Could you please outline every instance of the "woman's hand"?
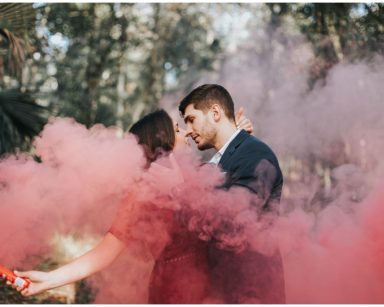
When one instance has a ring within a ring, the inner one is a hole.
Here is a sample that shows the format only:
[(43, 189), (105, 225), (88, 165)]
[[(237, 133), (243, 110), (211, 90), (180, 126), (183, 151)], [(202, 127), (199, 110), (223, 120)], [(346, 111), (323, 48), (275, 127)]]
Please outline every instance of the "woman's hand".
[(125, 246), (123, 242), (122, 242), (110, 233), (107, 233), (101, 241), (92, 249), (83, 255), (77, 258), (71, 262), (55, 270), (49, 272), (35, 271), (28, 271), (22, 272), (14, 271), (15, 275), (19, 277), (28, 279), (30, 281), (30, 285), (25, 290), (10, 283), (7, 283), (26, 297), (32, 295), (51, 289), (81, 280), (107, 267), (124, 250)]
[(237, 128), (242, 129), (243, 129), (250, 134), (252, 134), (254, 129), (251, 120), (244, 116), (244, 109), (245, 108), (241, 107), (240, 108), (236, 113), (235, 117), (236, 123)]
[(24, 289), (11, 284), (13, 288), (17, 290), (19, 292), (24, 296), (29, 296), (34, 295), (49, 289), (51, 288), (50, 283), (51, 285), (51, 281), (50, 274), (46, 272), (38, 271), (26, 271), (24, 272), (14, 271), (15, 275), (22, 278), (27, 279), (31, 282), (30, 283), (28, 287)]

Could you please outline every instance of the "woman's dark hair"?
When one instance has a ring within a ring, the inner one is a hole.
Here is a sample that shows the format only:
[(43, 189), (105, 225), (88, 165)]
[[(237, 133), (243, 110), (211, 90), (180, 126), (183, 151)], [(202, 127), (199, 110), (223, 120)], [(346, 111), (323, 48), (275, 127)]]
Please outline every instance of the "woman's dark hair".
[(159, 156), (165, 152), (169, 152), (173, 150), (175, 143), (175, 133), (172, 120), (168, 113), (161, 109), (160, 109), (145, 116), (134, 124), (128, 131), (138, 137), (138, 143), (144, 147), (145, 152), (148, 162), (154, 162)]

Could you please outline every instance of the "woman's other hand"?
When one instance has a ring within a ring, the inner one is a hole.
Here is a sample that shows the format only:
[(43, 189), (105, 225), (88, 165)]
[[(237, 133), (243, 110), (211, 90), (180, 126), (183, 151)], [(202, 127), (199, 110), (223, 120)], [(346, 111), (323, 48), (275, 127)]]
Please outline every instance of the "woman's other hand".
[(253, 125), (251, 120), (244, 116), (244, 113), (245, 111), (243, 107), (240, 107), (240, 108), (236, 113), (235, 117), (236, 123), (237, 128), (242, 129), (243, 129), (250, 134), (252, 134), (254, 130)]

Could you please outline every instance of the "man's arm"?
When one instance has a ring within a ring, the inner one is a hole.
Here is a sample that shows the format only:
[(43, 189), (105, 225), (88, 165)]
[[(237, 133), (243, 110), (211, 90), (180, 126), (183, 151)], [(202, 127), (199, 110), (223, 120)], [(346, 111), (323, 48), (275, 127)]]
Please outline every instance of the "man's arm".
[(244, 158), (237, 161), (237, 166), (232, 174), (231, 173), (227, 184), (227, 188), (238, 186), (247, 188), (251, 192), (255, 194), (254, 202), (258, 208), (264, 208), (267, 204), (271, 196), (274, 185), (278, 176), (278, 172), (275, 166), (271, 162), (266, 159), (262, 159), (256, 163)]

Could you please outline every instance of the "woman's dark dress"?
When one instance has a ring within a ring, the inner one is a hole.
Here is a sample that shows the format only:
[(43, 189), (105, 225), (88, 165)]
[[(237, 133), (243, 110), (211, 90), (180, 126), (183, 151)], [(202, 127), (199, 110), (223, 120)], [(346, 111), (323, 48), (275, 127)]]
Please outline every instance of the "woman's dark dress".
[[(209, 294), (209, 279), (207, 255), (207, 247), (206, 243), (198, 239), (196, 235), (188, 231), (187, 224), (179, 213), (168, 209), (161, 209), (148, 206), (133, 218), (124, 219), (124, 214), (119, 214), (115, 222), (112, 226), (109, 232), (126, 244), (129, 248), (138, 244), (147, 248), (151, 251), (151, 255), (156, 259), (154, 267), (150, 278), (148, 303), (153, 304), (195, 304), (202, 303), (204, 299)], [(160, 242), (165, 242), (163, 233), (167, 233), (167, 239), (165, 245)], [(130, 211), (131, 215), (134, 213)]]

